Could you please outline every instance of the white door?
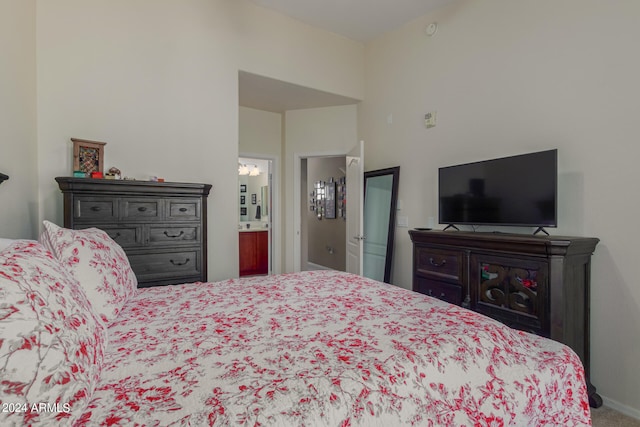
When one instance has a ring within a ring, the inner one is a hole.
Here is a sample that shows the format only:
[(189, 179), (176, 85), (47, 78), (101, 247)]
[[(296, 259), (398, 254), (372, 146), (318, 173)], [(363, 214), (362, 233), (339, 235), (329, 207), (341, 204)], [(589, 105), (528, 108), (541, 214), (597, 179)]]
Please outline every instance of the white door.
[(364, 142), (360, 141), (346, 156), (346, 263), (346, 272), (362, 275), (363, 271), (363, 226), (364, 162)]

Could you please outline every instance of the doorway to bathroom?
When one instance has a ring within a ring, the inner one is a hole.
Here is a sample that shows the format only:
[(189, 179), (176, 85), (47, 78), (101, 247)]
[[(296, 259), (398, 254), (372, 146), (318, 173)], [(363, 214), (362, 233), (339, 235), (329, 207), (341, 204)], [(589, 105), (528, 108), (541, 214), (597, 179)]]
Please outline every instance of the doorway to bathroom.
[(274, 216), (273, 189), (273, 179), (274, 159), (249, 157), (238, 157), (238, 222), (239, 244), (239, 276), (245, 276), (270, 274), (273, 270), (273, 232)]

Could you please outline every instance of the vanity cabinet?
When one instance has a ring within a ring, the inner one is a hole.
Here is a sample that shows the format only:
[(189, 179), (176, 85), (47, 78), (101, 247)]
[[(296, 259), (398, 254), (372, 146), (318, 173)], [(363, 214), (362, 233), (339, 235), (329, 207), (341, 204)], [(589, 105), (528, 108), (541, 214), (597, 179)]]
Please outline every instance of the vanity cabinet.
[[(571, 237), (449, 231), (426, 231), (410, 230), (409, 234), (413, 243), (413, 290), (478, 312), (495, 319), (511, 327), (553, 339), (569, 346), (579, 355), (584, 364), (587, 380), (589, 379), (590, 321), (590, 260), (599, 239), (586, 237)], [(591, 406), (598, 407), (603, 402), (593, 386), (587, 381)]]
[(268, 274), (268, 230), (260, 231), (239, 231), (239, 254), (240, 276), (259, 275)]
[(64, 206), (64, 227), (74, 229), (96, 227), (102, 229), (125, 250), (140, 287), (184, 283), (207, 280), (207, 197), (212, 186), (208, 184), (178, 183), (58, 177), (56, 180), (63, 194)]

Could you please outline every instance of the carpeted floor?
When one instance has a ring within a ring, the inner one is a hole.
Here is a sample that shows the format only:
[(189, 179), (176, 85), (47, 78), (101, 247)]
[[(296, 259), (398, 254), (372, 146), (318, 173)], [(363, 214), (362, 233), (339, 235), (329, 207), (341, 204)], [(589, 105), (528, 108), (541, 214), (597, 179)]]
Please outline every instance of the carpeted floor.
[(640, 427), (640, 420), (629, 417), (603, 405), (598, 409), (591, 408), (592, 424), (593, 427)]

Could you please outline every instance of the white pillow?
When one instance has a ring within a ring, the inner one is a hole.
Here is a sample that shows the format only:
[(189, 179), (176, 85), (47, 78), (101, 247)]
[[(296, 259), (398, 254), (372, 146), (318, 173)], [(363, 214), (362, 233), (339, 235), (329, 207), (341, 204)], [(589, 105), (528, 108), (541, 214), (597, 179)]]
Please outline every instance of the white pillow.
[(43, 221), (44, 231), (40, 238), (42, 244), (50, 250), (63, 266), (69, 269), (84, 290), (95, 311), (107, 325), (116, 318), (125, 302), (137, 291), (137, 281), (124, 250), (102, 230), (95, 228), (90, 228), (82, 230), (71, 230), (60, 227), (48, 221)]

